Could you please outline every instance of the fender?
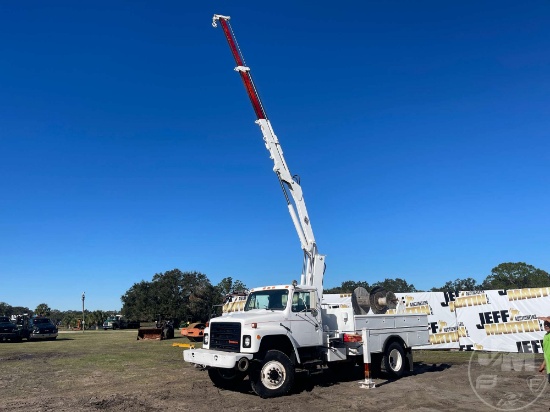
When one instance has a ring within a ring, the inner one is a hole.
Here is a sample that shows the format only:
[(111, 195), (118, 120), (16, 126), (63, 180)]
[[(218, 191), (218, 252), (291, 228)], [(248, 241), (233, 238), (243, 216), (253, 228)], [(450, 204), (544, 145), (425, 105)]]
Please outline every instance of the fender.
[(264, 353), (268, 350), (272, 349), (276, 349), (291, 353), (286, 353), (292, 358), (293, 356), (296, 360), (296, 364), (300, 364), (301, 362), (297, 348), (296, 342), (288, 330), (286, 334), (278, 334), (266, 335), (262, 337), (260, 344), (260, 349), (257, 353)]

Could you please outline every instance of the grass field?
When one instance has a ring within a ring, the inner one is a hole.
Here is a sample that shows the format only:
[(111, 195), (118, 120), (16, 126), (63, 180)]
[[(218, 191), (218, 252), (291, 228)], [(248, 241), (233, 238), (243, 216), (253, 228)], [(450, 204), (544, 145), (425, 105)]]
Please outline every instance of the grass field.
[[(99, 370), (112, 373), (121, 372), (127, 372), (128, 368), (135, 367), (140, 369), (153, 368), (161, 365), (168, 370), (177, 370), (184, 365), (181, 354), (182, 348), (173, 346), (174, 343), (191, 343), (200, 348), (201, 343), (194, 343), (180, 336), (179, 330), (175, 331), (176, 338), (162, 341), (146, 340), (137, 340), (137, 330), (93, 330), (82, 332), (61, 332), (55, 341), (36, 341), (16, 343), (6, 343), (0, 344), (1, 371), (5, 372), (10, 370), (10, 360), (43, 360), (50, 359), (52, 364), (61, 366), (67, 370), (80, 370), (92, 367)], [(454, 364), (467, 363), (472, 352), (414, 350), (415, 362), (433, 363), (450, 362)], [(15, 362), (11, 366), (22, 372), (27, 368), (21, 370), (22, 362)], [(28, 365), (29, 371), (36, 371), (37, 364), (33, 362)]]
[[(94, 331), (60, 333), (56, 341), (36, 341), (16, 343), (5, 343), (0, 345), (0, 388), (8, 386), (23, 390), (41, 387), (45, 389), (58, 390), (69, 388), (79, 382), (85, 385), (108, 374), (111, 381), (133, 383), (138, 383), (146, 377), (154, 378), (154, 374), (174, 375), (191, 366), (182, 360), (182, 348), (173, 346), (174, 343), (190, 343), (187, 339), (179, 336), (177, 329), (175, 339), (159, 341), (145, 340), (137, 340), (137, 330), (110, 331), (98, 330)], [(467, 352), (429, 351), (414, 351), (415, 362), (434, 363), (451, 363), (456, 364), (467, 363), (471, 355)]]
[(10, 391), (4, 391), (3, 399), (11, 396), (16, 397), (19, 391), (50, 391), (57, 392), (80, 386), (88, 386), (101, 383), (102, 377), (109, 376), (108, 382), (138, 383), (159, 374), (178, 374), (185, 366), (182, 357), (182, 348), (171, 346), (175, 342), (184, 343), (188, 340), (179, 336), (174, 339), (161, 341), (143, 340), (137, 341), (137, 330), (107, 331), (93, 331), (60, 333), (56, 341), (36, 341), (16, 343), (4, 343), (0, 345), (0, 389), (10, 387)]
[[(0, 388), (2, 392), (0, 412), (25, 411), (155, 411), (166, 410), (206, 412), (223, 405), (226, 412), (239, 412), (243, 410), (278, 411), (295, 409), (296, 403), (311, 404), (313, 409), (338, 411), (363, 410), (365, 392), (358, 389), (357, 381), (362, 376), (349, 376), (336, 382), (328, 376), (301, 377), (293, 395), (265, 401), (258, 398), (246, 384), (234, 391), (220, 390), (211, 384), (208, 374), (183, 361), (182, 348), (172, 344), (190, 342), (176, 331), (176, 338), (162, 341), (137, 340), (137, 330), (61, 332), (57, 340), (0, 344)], [(449, 406), (463, 405), (458, 410), (487, 410), (471, 389), (467, 376), (472, 352), (440, 351), (414, 351), (415, 374), (394, 382), (378, 380), (380, 388), (368, 395), (372, 402), (387, 403), (389, 408), (429, 408), (425, 410), (447, 410)], [(511, 380), (506, 391), (515, 390), (525, 379), (527, 371), (518, 371), (517, 381)], [(392, 394), (408, 392), (406, 399)]]

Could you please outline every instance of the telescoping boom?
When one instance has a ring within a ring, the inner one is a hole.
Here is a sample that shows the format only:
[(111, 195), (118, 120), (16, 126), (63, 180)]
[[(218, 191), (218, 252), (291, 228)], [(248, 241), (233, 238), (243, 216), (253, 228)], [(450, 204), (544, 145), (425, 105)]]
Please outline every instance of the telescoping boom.
[(270, 154), (270, 158), (274, 161), (274, 171), (277, 176), (287, 203), (288, 209), (298, 235), (304, 254), (304, 259), (301, 280), (301, 284), (316, 287), (320, 296), (322, 295), (325, 266), (325, 256), (318, 253), (317, 246), (306, 207), (301, 186), (298, 179), (292, 176), (284, 158), (282, 149), (279, 141), (273, 130), (251, 76), (250, 69), (246, 64), (233, 32), (229, 23), (230, 17), (216, 14), (213, 18), (212, 25), (217, 28), (218, 21), (222, 28), (236, 63), (235, 69), (240, 75), (256, 115), (256, 122), (260, 127), (266, 147)]

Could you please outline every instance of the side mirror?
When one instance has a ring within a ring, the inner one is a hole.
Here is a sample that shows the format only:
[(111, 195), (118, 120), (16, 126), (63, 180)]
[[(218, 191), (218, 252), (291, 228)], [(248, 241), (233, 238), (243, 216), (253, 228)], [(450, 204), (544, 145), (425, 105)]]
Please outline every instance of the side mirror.
[(318, 310), (314, 308), (312, 308), (311, 310), (310, 308), (310, 313), (311, 311), (312, 316), (317, 317), (318, 315)]

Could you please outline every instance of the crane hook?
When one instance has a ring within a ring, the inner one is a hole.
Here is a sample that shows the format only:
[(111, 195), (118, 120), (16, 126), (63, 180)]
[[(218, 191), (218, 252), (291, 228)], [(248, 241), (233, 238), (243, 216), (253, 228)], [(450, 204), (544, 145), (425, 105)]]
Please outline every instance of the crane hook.
[(212, 21), (212, 25), (215, 29), (217, 26), (217, 22), (215, 22), (221, 18), (223, 18), (225, 20), (229, 20), (230, 18), (230, 16), (226, 16), (217, 14), (214, 14), (213, 17)]

